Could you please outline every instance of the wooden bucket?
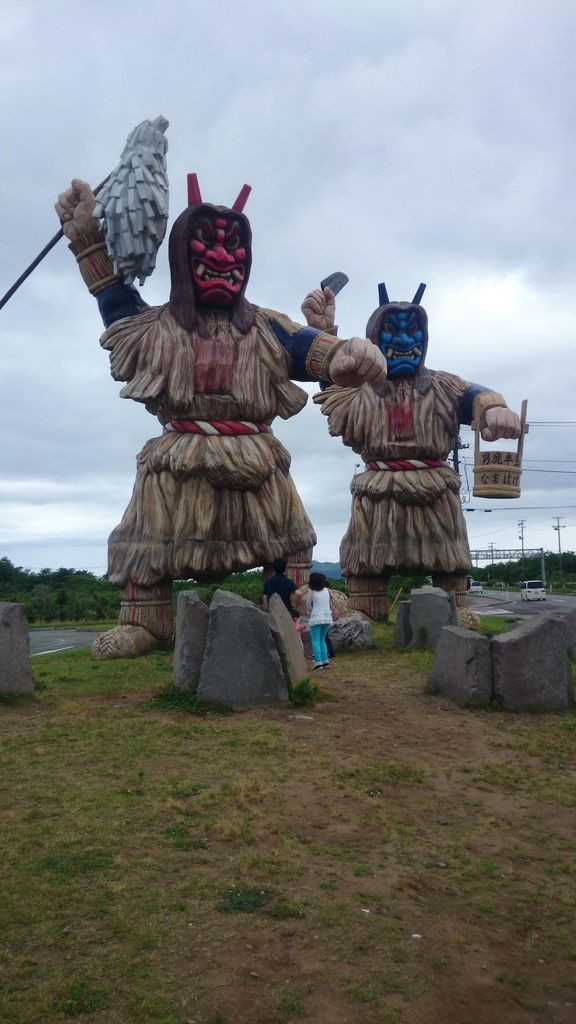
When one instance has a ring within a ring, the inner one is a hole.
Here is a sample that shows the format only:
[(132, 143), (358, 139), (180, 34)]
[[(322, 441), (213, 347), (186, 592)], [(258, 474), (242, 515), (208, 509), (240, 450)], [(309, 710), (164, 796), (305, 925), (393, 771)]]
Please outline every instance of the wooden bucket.
[(521, 410), (521, 431), (516, 452), (480, 449), (480, 430), (474, 425), (475, 437), (474, 460), (474, 478), (473, 495), (477, 497), (496, 498), (519, 498), (521, 491), (520, 484), (524, 438), (529, 429), (526, 420), (527, 400), (523, 400)]

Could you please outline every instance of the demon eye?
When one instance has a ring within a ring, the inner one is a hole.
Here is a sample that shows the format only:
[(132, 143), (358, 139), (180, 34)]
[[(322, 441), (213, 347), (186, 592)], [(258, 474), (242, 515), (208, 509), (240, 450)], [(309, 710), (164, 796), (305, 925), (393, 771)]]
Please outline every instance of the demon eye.
[(240, 244), (240, 238), (238, 232), (234, 232), (231, 236), (226, 239), (226, 248), (229, 250), (234, 250), (238, 248)]
[(211, 224), (208, 220), (204, 220), (194, 226), (192, 236), (196, 240), (200, 241), (203, 245), (208, 246), (214, 242), (214, 230)]

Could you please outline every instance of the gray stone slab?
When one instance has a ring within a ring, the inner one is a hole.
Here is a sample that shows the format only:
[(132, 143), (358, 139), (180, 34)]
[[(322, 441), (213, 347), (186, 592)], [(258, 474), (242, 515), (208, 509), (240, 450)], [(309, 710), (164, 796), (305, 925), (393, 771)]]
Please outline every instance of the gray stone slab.
[(428, 681), (427, 688), (432, 691), (438, 690), (461, 707), (487, 705), (492, 698), (492, 665), (490, 640), (469, 630), (454, 626), (446, 626), (442, 630), (435, 652)]
[(560, 610), (556, 610), (552, 613), (549, 613), (552, 617), (557, 618), (563, 623), (565, 628), (567, 641), (567, 647), (569, 656), (572, 660), (576, 659), (576, 607), (565, 611)]
[(412, 638), (409, 644), (409, 649), (425, 649), (434, 650), (440, 638), (441, 630), (448, 625), (458, 626), (458, 618), (453, 594), (446, 592), (439, 588), (428, 586), (411, 590), (410, 626), (412, 631)]
[(279, 594), (272, 594), (269, 603), (269, 618), (272, 635), (276, 645), (287, 683), (293, 687), (301, 682), (307, 675), (307, 669), (302, 642), (294, 626), (294, 622)]
[(0, 602), (0, 694), (26, 694), (34, 691), (34, 679), (29, 660), (29, 639), (27, 622), (23, 604)]
[(399, 649), (406, 649), (412, 640), (412, 631), (410, 623), (411, 600), (405, 600), (398, 603), (396, 610), (396, 618), (394, 634), (394, 639), (395, 647)]
[(237, 706), (288, 701), (288, 691), (280, 659), (271, 633), (268, 616), (249, 601), (229, 592), (216, 590), (210, 608), (208, 634), (197, 694), (199, 700), (209, 703), (219, 703)]
[(564, 710), (575, 705), (570, 660), (568, 654), (566, 625), (561, 616), (542, 612), (508, 632), (492, 639), (493, 688), (494, 696), (501, 698), (505, 709), (517, 711), (546, 710)]
[(340, 618), (330, 628), (330, 639), (334, 647), (335, 651), (342, 650), (367, 649), (372, 648), (372, 635), (371, 622), (361, 614), (356, 612)]
[(209, 614), (208, 608), (202, 601), (196, 591), (183, 591), (178, 596), (176, 618), (174, 658), (174, 684), (180, 689), (194, 693), (198, 689), (208, 630)]

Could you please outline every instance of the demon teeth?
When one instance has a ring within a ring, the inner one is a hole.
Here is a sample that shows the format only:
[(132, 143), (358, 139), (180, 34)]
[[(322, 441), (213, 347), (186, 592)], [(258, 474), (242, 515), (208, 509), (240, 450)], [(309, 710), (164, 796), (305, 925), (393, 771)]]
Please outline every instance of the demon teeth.
[(413, 361), (421, 358), (421, 351), (413, 349), (407, 352), (400, 352), (389, 348), (386, 353), (386, 357), (389, 359), (399, 360), (404, 359)]
[(236, 268), (230, 272), (220, 273), (211, 269), (206, 267), (203, 263), (196, 264), (196, 274), (200, 279), (209, 280), (225, 281), (229, 284), (234, 285), (243, 279), (243, 273)]

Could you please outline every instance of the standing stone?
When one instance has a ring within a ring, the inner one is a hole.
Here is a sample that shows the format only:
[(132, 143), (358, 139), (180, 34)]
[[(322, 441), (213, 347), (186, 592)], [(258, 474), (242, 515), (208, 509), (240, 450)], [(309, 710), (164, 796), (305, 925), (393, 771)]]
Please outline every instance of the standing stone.
[(196, 591), (183, 591), (178, 595), (176, 621), (174, 657), (174, 675), (175, 685), (180, 689), (194, 693), (199, 686), (200, 675), (208, 631), (209, 613), (208, 607), (203, 603)]
[(443, 627), (449, 625), (458, 626), (457, 611), (453, 594), (436, 587), (426, 586), (411, 591), (410, 625), (412, 632), (412, 638), (409, 644), (409, 649), (425, 649), (434, 650), (439, 640)]
[(411, 601), (409, 600), (399, 601), (397, 606), (395, 627), (394, 632), (394, 643), (396, 648), (401, 649), (407, 648), (412, 639), (412, 631), (410, 623)]
[(288, 691), (279, 656), (271, 634), (268, 615), (257, 608), (249, 601), (233, 593), (216, 590), (210, 607), (207, 640), (197, 693), (199, 700), (208, 703), (218, 703), (236, 706), (288, 701)]
[(456, 626), (448, 626), (443, 628), (434, 656), (426, 689), (433, 692), (437, 690), (451, 699), (461, 707), (487, 705), (492, 697), (492, 666), (490, 640), (486, 637)]
[(516, 711), (549, 710), (564, 710), (575, 705), (570, 660), (568, 655), (566, 626), (561, 617), (545, 613), (534, 616), (506, 634), (499, 635), (492, 640), (493, 680), (494, 696), (502, 698), (504, 709)]
[(294, 622), (279, 594), (272, 594), (269, 603), (269, 622), (272, 633), (280, 658), (287, 684), (293, 686), (298, 684), (307, 676), (307, 670), (302, 642), (294, 626)]
[(576, 607), (565, 611), (558, 610), (549, 614), (563, 622), (566, 631), (567, 645), (568, 652), (570, 659), (576, 660)]
[(361, 614), (356, 612), (340, 618), (330, 628), (329, 635), (335, 650), (368, 649), (372, 647), (372, 641), (371, 622)]
[(29, 638), (24, 606), (20, 604), (0, 602), (0, 694), (26, 694), (34, 691), (34, 680), (29, 660)]

